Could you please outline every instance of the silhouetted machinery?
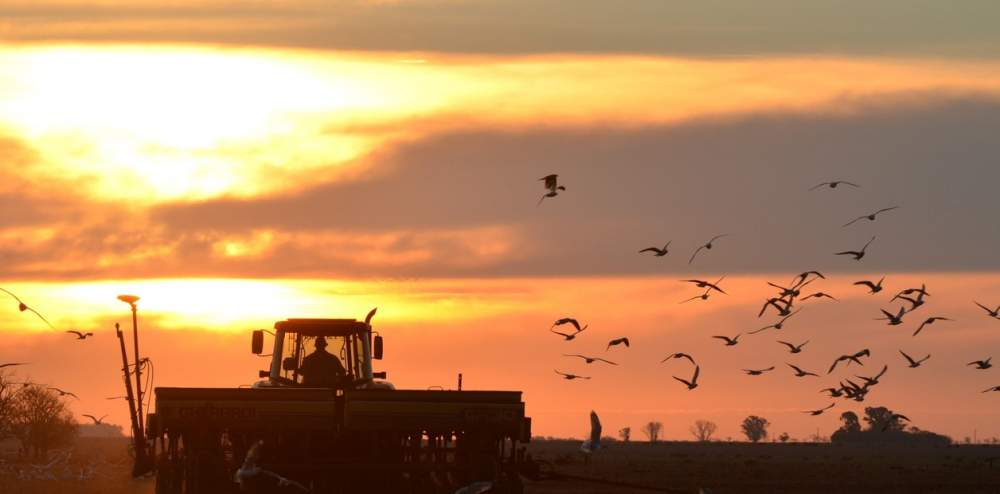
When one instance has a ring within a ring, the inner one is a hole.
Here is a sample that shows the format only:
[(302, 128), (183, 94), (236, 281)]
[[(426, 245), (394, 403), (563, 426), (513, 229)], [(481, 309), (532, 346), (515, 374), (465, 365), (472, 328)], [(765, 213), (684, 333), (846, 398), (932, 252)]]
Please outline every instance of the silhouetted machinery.
[[(259, 372), (262, 379), (249, 388), (155, 388), (156, 408), (145, 424), (156, 456), (156, 493), (215, 493), (241, 490), (255, 492), (374, 493), (396, 494), (451, 493), (463, 486), (478, 482), (492, 482), (494, 493), (519, 494), (523, 490), (518, 473), (524, 461), (524, 448), (518, 445), (530, 439), (530, 418), (525, 417), (520, 391), (396, 390), (383, 373), (373, 372), (372, 362), (382, 358), (383, 338), (372, 331), (370, 316), (364, 322), (351, 319), (290, 319), (275, 323), (270, 368)], [(339, 357), (344, 371), (332, 387), (306, 387), (303, 383), (303, 360), (322, 336), (330, 353)], [(264, 330), (253, 332), (252, 352), (259, 355), (264, 351)]]

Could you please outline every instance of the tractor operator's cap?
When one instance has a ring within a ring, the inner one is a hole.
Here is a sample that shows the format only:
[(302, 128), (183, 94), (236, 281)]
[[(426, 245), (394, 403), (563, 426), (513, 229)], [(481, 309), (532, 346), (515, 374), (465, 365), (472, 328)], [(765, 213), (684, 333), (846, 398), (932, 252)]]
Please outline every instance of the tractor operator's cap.
[(328, 344), (324, 336), (318, 336), (317, 338), (316, 336), (315, 346), (318, 348), (325, 348)]

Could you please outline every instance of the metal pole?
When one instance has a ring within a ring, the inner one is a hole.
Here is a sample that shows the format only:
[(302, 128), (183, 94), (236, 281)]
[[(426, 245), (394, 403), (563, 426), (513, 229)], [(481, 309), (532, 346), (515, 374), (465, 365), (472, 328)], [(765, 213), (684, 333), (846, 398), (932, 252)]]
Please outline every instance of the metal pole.
[(134, 348), (135, 374), (136, 388), (138, 426), (140, 433), (144, 433), (144, 420), (142, 407), (143, 403), (142, 399), (143, 395), (141, 376), (141, 359), (139, 353), (139, 344), (137, 328), (137, 308), (135, 302), (130, 303), (132, 313)]
[(136, 453), (136, 460), (133, 470), (133, 476), (138, 476), (146, 473), (145, 439), (137, 421), (137, 417), (133, 390), (129, 376), (129, 366), (123, 332), (120, 330), (120, 326), (117, 322), (115, 325), (117, 336), (120, 342), (120, 346), (123, 365), (123, 370), (127, 402), (128, 402), (131, 421), (134, 445)]

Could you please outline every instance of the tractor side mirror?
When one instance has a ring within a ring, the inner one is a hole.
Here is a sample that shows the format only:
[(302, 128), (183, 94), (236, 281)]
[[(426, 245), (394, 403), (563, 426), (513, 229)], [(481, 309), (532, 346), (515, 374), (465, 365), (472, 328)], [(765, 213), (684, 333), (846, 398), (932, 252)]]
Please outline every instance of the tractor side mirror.
[(296, 370), (297, 366), (296, 358), (292, 357), (286, 357), (282, 362), (282, 369), (286, 371), (291, 371)]
[(383, 358), (383, 338), (379, 335), (374, 336), (373, 359), (380, 360)]
[(264, 332), (261, 330), (254, 330), (252, 334), (252, 353), (258, 355), (262, 354), (264, 343)]

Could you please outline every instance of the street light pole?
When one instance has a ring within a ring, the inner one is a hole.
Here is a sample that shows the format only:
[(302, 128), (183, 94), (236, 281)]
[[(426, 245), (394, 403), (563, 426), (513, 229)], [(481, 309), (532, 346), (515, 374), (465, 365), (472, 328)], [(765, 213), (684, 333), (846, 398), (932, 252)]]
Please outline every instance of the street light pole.
[(143, 393), (141, 377), (141, 366), (142, 362), (139, 353), (139, 345), (137, 325), (137, 308), (136, 303), (140, 298), (134, 295), (119, 295), (117, 298), (122, 301), (129, 304), (132, 312), (133, 332), (135, 372), (135, 384), (138, 428), (140, 434), (144, 436), (144, 419), (142, 407), (143, 405)]

